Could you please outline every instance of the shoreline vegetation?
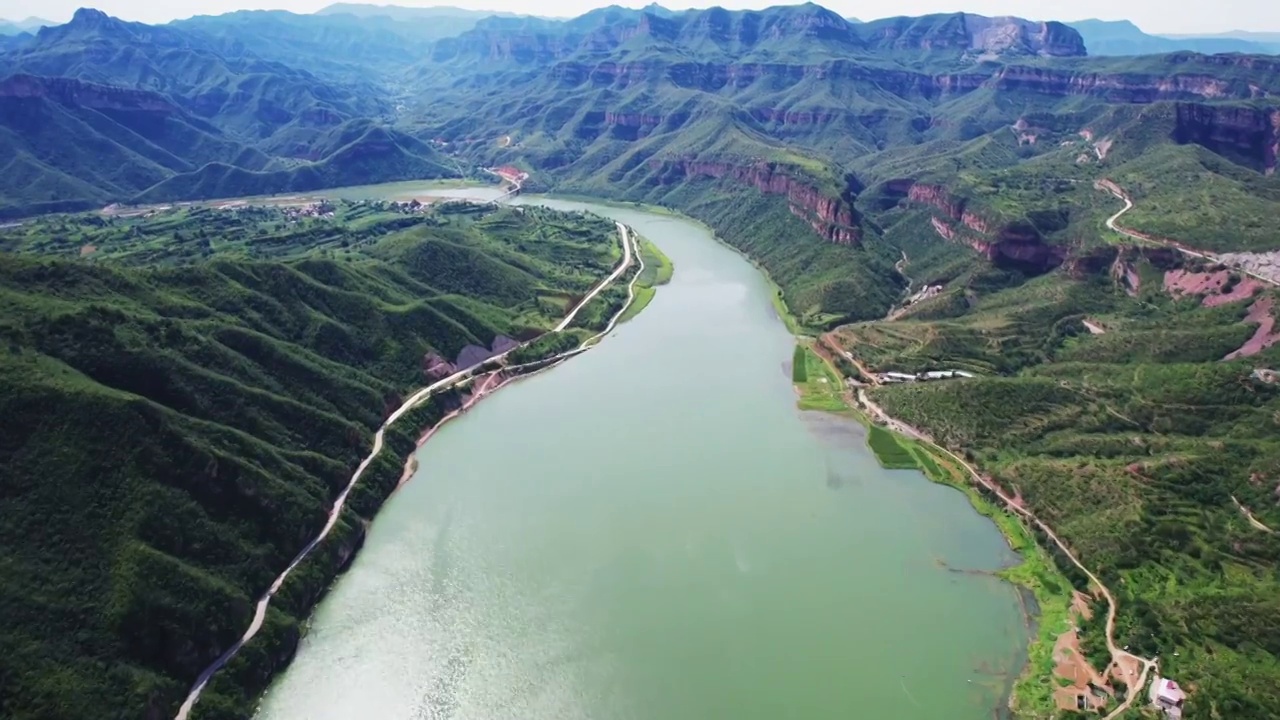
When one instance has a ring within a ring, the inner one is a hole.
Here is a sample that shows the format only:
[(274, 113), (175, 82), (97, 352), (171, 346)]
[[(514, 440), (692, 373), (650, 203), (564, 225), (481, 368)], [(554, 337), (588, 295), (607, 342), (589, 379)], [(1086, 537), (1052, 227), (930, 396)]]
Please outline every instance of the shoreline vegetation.
[(769, 284), (771, 301), (779, 318), (793, 335), (800, 337), (809, 337), (813, 335), (792, 312), (785, 299), (784, 292), (768, 270), (759, 260), (740, 248), (722, 238), (718, 232), (706, 222), (673, 208), (637, 201), (625, 201), (577, 193), (530, 193), (526, 197), (552, 197), (560, 199), (594, 203), (602, 206), (636, 210), (677, 218), (700, 227), (708, 233), (715, 242), (731, 250), (755, 268)]
[(1017, 675), (1012, 677), (1005, 701), (1009, 708), (1022, 712), (1055, 712), (1053, 693), (1055, 688), (1053, 652), (1058, 630), (1070, 621), (1072, 596), (1070, 583), (1053, 562), (1046, 549), (1034, 539), (1032, 532), (1016, 517), (985, 496), (970, 482), (967, 471), (926, 445), (874, 422), (844, 387), (844, 376), (836, 365), (815, 349), (815, 345), (801, 338), (797, 343), (793, 360), (793, 379), (799, 395), (798, 405), (802, 410), (826, 412), (853, 419), (867, 429), (866, 443), (881, 466), (887, 469), (917, 470), (932, 482), (952, 488), (964, 494), (975, 511), (991, 520), (1020, 559), (1018, 564), (995, 571), (994, 575), (1011, 584), (1021, 594), (1024, 590), (1034, 597), (1034, 609), (1021, 602), (1029, 638), (1025, 651), (1025, 665)]
[[(1019, 564), (996, 571), (994, 575), (1009, 583), (1018, 592), (1029, 637), (1022, 671), (1010, 678), (1004, 704), (1018, 712), (1056, 714), (1053, 693), (1056, 688), (1053, 653), (1059, 630), (1072, 621), (1073, 586), (1054, 562), (1049, 553), (1027, 526), (972, 484), (965, 469), (921, 443), (875, 423), (844, 388), (845, 373), (838, 367), (839, 361), (828, 358), (813, 335), (806, 332), (788, 306), (781, 288), (755, 258), (726, 241), (705, 223), (673, 209), (637, 202), (623, 202), (590, 197), (555, 195), (620, 208), (636, 209), (680, 218), (704, 228), (716, 242), (733, 250), (760, 272), (769, 284), (776, 314), (797, 341), (792, 360), (792, 374), (800, 410), (826, 412), (854, 419), (868, 429), (867, 443), (880, 465), (889, 469), (918, 470), (932, 482), (955, 489), (965, 495), (976, 512), (990, 519), (1020, 560)], [(1034, 597), (1034, 608), (1022, 599), (1024, 591)]]
[[(349, 495), (355, 493), (365, 472), (388, 457), (401, 458), (398, 480), (379, 507), (419, 469), (415, 454), (443, 425), (464, 413), (485, 397), (511, 382), (541, 373), (594, 346), (595, 342), (612, 331), (637, 299), (636, 285), (647, 269), (645, 255), (660, 261), (651, 274), (651, 283), (662, 277), (670, 279), (671, 265), (656, 247), (646, 241), (647, 247), (625, 226), (618, 221), (616, 228), (622, 248), (622, 257), (617, 268), (587, 293), (556, 327), (535, 339), (521, 344), (473, 367), (464, 369), (415, 392), (386, 419), (375, 435), (373, 449), (357, 469), (346, 488), (333, 503), (329, 521), (317, 537), (308, 543), (258, 600), (255, 618), (240, 640), (200, 674), (177, 714), (176, 720), (185, 720), (193, 712), (205, 689), (218, 680), (238, 686), (240, 682), (225, 680), (239, 675), (234, 665), (242, 650), (265, 626), (271, 599), (289, 588), (293, 571), (304, 563), (313, 551), (320, 549), (343, 512)], [(573, 327), (585, 310), (608, 301), (607, 296), (618, 288), (616, 283), (629, 273), (626, 298), (597, 334), (581, 341), (582, 331)], [(502, 365), (507, 357), (547, 337), (563, 335), (572, 338), (576, 346), (509, 367)], [(394, 426), (408, 417), (410, 426), (417, 428), (417, 440), (410, 445), (382, 439), (395, 428), (397, 436), (404, 434)], [(353, 560), (358, 551), (358, 545), (340, 562), (335, 575), (325, 586), (330, 587)]]

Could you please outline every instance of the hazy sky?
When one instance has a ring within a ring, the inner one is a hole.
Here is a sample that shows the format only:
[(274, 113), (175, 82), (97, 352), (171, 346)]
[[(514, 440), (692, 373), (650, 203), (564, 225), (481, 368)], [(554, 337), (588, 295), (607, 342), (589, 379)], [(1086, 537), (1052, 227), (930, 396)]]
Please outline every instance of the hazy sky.
[[(888, 16), (963, 11), (987, 15), (1013, 15), (1035, 19), (1079, 20), (1084, 18), (1129, 19), (1148, 32), (1205, 33), (1233, 30), (1280, 31), (1280, 0), (1218, 0), (1211, 2), (1188, 0), (1129, 0), (1125, 2), (1110, 0), (913, 0), (871, 3), (848, 0), (830, 0), (821, 4), (841, 14), (866, 20)], [(78, 6), (88, 5), (125, 19), (158, 22), (200, 14), (216, 14), (239, 9), (283, 9), (295, 12), (312, 12), (336, 0), (95, 0), (0, 0), (0, 17), (15, 19), (36, 16), (58, 22), (66, 21)], [(428, 0), (401, 0), (390, 4), (427, 6), (442, 5), (570, 17), (602, 5), (614, 4), (639, 7), (650, 0), (553, 0), (531, 3), (526, 0), (467, 0), (432, 2)], [(730, 9), (757, 8), (780, 3), (767, 0), (732, 0), (692, 2), (675, 1), (660, 3), (674, 9), (719, 5)], [(386, 5), (389, 0), (373, 0)]]

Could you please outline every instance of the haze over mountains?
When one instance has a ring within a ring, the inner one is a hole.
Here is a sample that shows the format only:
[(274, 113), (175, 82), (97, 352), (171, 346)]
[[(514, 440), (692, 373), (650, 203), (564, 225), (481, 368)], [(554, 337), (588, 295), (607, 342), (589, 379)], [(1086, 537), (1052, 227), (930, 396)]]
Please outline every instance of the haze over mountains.
[[(447, 174), (452, 166), (430, 142), (449, 131), (450, 89), (473, 82), (488, 85), (505, 72), (519, 68), (523, 82), (535, 68), (559, 66), (548, 79), (562, 86), (577, 61), (612, 53), (617, 60), (670, 62), (680, 52), (704, 62), (835, 63), (837, 67), (896, 68), (933, 76), (931, 93), (952, 93), (979, 80), (937, 86), (937, 73), (1006, 74), (982, 63), (1009, 63), (1035, 57), (1082, 58), (1088, 54), (1089, 36), (1064, 25), (958, 15), (853, 22), (813, 5), (748, 12), (601, 9), (570, 20), (500, 17), (452, 9), (387, 9), (340, 5), (311, 16), (261, 10), (194, 18), (158, 27), (124, 22), (92, 10), (78, 11), (71, 22), (11, 39), (0, 59), (4, 95), (16, 109), (4, 119), (9, 172), (3, 182), (9, 214), (92, 207), (107, 202), (301, 190), (328, 185)], [(1201, 42), (1153, 40), (1132, 28), (1107, 26), (1112, 34), (1098, 44), (1118, 51)], [(792, 112), (818, 104), (825, 93), (802, 96), (795, 87), (771, 112)], [(56, 145), (64, 137), (76, 137), (99, 152), (71, 157)], [(1265, 47), (1260, 41), (1203, 40), (1213, 46)], [(636, 99), (597, 112), (629, 114)], [(900, 110), (912, 100), (901, 95), (886, 106)], [(463, 61), (484, 63), (479, 72), (457, 65)], [(678, 90), (657, 102), (669, 106)], [(503, 109), (475, 109), (489, 117)]]

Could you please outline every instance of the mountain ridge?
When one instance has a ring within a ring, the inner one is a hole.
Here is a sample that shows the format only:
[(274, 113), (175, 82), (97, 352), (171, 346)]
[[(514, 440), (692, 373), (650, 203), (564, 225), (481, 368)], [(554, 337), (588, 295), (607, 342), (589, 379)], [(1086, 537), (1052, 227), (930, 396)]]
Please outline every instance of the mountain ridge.
[[(11, 41), (0, 56), (0, 212), (10, 217), (88, 209), (111, 202), (164, 203), (468, 174), (499, 166), (528, 174), (522, 188), (661, 205), (702, 221), (768, 273), (796, 330), (856, 338), (845, 348), (877, 371), (959, 365), (985, 377), (869, 392), (1018, 489), (1119, 596), (1117, 636), (1197, 686), (1186, 717), (1272, 718), (1280, 714), (1277, 663), (1275, 546), (1239, 521), (1231, 496), (1276, 527), (1271, 496), (1280, 471), (1274, 392), (1252, 371), (1276, 365), (1274, 291), (1232, 265), (1243, 257), (1259, 269), (1280, 250), (1275, 220), (1280, 203), (1280, 57), (1178, 51), (1137, 57), (1088, 57), (1088, 37), (1065, 24), (957, 13), (856, 22), (809, 3), (751, 11), (601, 8), (570, 19), (464, 15), (458, 23), (377, 15), (246, 12), (145, 27), (85, 9), (70, 24)], [(190, 207), (39, 217), (0, 229), (0, 361), (7, 426), (0, 439), (3, 468), (20, 468), (22, 497), (43, 499), (31, 523), (4, 526), (29, 578), (87, 557), (93, 579), (57, 607), (8, 593), (0, 656), (0, 713), (23, 719), (169, 716), (196, 671), (233, 639), (270, 569), (285, 560), (396, 394), (438, 358), (539, 330), (529, 319), (590, 284), (561, 265), (612, 224), (581, 226), (549, 211), (443, 204), (433, 210), (371, 202), (286, 209)], [(389, 463), (299, 588), (287, 589), (251, 654), (219, 674), (196, 712), (207, 718), (242, 718), (298, 640), (298, 620), (358, 545), (359, 529), (399, 474)], [(1016, 716), (1052, 714), (1052, 645), (1044, 625), (1013, 701)], [(60, 421), (109, 460), (103, 486), (57, 470), (58, 463), (97, 468), (76, 442), (43, 444), (31, 432)], [(69, 557), (55, 551), (88, 496), (140, 524), (93, 525)], [(1067, 616), (1072, 591), (1089, 588), (1066, 566), (1032, 581), (1051, 618)], [(174, 481), (115, 492), (120, 471)], [(184, 533), (215, 524), (212, 559)], [(1096, 524), (1112, 494), (1123, 490), (1126, 514)], [(1084, 624), (1083, 654), (1097, 662), (1098, 627)], [(49, 478), (103, 490), (79, 496)], [(1123, 195), (1125, 235), (1111, 231)], [(60, 505), (39, 491), (67, 492), (75, 502)], [(97, 597), (122, 598), (98, 615)]]

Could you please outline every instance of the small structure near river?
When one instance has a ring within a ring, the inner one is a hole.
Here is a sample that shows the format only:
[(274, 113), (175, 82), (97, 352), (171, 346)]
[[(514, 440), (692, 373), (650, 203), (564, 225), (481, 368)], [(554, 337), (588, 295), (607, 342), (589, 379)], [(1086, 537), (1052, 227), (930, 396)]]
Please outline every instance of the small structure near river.
[(941, 370), (939, 371), (928, 371), (914, 374), (895, 372), (878, 373), (877, 378), (881, 383), (895, 383), (925, 381), (958, 378), (973, 378), (974, 374), (966, 371), (958, 370)]

